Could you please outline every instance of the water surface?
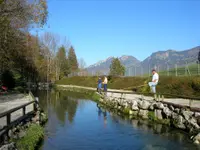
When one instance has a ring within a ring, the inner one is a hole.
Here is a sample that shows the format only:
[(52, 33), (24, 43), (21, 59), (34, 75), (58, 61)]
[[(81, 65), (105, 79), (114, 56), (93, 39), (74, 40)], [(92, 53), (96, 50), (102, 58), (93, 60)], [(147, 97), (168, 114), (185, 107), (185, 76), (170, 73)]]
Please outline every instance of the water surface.
[(147, 121), (143, 120), (132, 120), (123, 118), (119, 116), (104, 109), (98, 107), (97, 103), (94, 102), (89, 98), (82, 94), (65, 92), (45, 91), (40, 91), (35, 93), (39, 98), (41, 107), (48, 113), (49, 119), (46, 125), (45, 130), (45, 138), (43, 144), (41, 148), (43, 150), (169, 150), (167, 149), (174, 150), (200, 150), (200, 148), (191, 143), (192, 142), (188, 139), (188, 135), (183, 132), (158, 124), (151, 124)]

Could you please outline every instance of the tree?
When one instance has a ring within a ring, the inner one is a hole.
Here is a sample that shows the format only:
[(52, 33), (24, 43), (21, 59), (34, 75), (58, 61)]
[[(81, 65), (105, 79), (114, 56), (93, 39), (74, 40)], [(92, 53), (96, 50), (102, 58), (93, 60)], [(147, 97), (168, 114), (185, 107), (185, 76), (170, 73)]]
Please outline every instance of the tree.
[(67, 76), (69, 73), (69, 68), (68, 61), (66, 55), (66, 51), (64, 46), (61, 46), (58, 51), (57, 54), (57, 68), (58, 76), (57, 80), (58, 80), (64, 76)]
[(70, 74), (72, 72), (74, 72), (78, 70), (78, 64), (77, 59), (74, 48), (71, 46), (69, 50), (68, 57), (69, 66), (70, 70)]
[(124, 75), (125, 71), (125, 67), (123, 66), (118, 58), (114, 58), (112, 61), (111, 65), (110, 66), (110, 75), (119, 76), (120, 76)]
[(86, 63), (83, 58), (80, 58), (79, 61), (78, 65), (79, 63), (79, 69), (81, 70), (85, 69), (86, 65)]

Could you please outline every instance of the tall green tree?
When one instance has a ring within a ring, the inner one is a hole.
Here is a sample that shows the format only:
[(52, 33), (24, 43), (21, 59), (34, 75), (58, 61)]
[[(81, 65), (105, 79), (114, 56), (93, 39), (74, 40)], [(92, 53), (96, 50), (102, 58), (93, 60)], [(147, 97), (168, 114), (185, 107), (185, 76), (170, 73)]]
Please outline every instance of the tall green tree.
[(68, 60), (69, 64), (70, 72), (74, 72), (78, 70), (78, 63), (74, 48), (71, 46), (69, 50), (68, 56)]
[(118, 75), (116, 76), (120, 75), (121, 76), (125, 74), (125, 67), (123, 66), (118, 58), (114, 58), (112, 61), (111, 65), (110, 66), (110, 75)]
[(57, 63), (56, 67), (57, 66), (56, 70), (59, 77), (59, 79), (63, 77), (63, 76), (67, 76), (69, 73), (69, 67), (68, 60), (66, 56), (66, 51), (64, 46), (61, 46), (58, 51), (57, 54)]

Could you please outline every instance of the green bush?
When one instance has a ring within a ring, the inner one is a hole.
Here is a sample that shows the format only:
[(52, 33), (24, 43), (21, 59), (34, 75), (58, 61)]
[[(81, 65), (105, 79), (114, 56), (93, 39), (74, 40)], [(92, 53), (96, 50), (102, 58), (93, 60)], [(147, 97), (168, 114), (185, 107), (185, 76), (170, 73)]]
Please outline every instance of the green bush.
[(33, 124), (27, 129), (26, 134), (23, 138), (19, 139), (16, 144), (18, 149), (23, 150), (33, 150), (37, 147), (39, 142), (41, 141), (44, 136), (44, 132), (43, 127), (39, 126), (41, 125), (35, 124)]

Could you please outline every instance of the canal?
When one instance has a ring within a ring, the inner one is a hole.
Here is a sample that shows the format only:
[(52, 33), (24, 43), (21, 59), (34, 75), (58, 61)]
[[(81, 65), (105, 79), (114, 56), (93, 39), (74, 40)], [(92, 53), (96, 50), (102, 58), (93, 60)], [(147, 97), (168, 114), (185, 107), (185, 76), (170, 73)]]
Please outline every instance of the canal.
[(92, 101), (89, 97), (79, 93), (60, 91), (61, 92), (51, 91), (38, 91), (34, 94), (39, 97), (40, 105), (44, 111), (48, 113), (48, 117), (49, 119), (45, 127), (45, 137), (40, 150), (169, 150), (167, 149), (174, 150), (200, 150), (200, 148), (193, 144), (191, 142), (186, 133), (180, 131), (160, 124), (151, 123), (146, 120), (129, 119), (120, 116), (114, 113), (108, 111), (99, 107), (96, 102)]

